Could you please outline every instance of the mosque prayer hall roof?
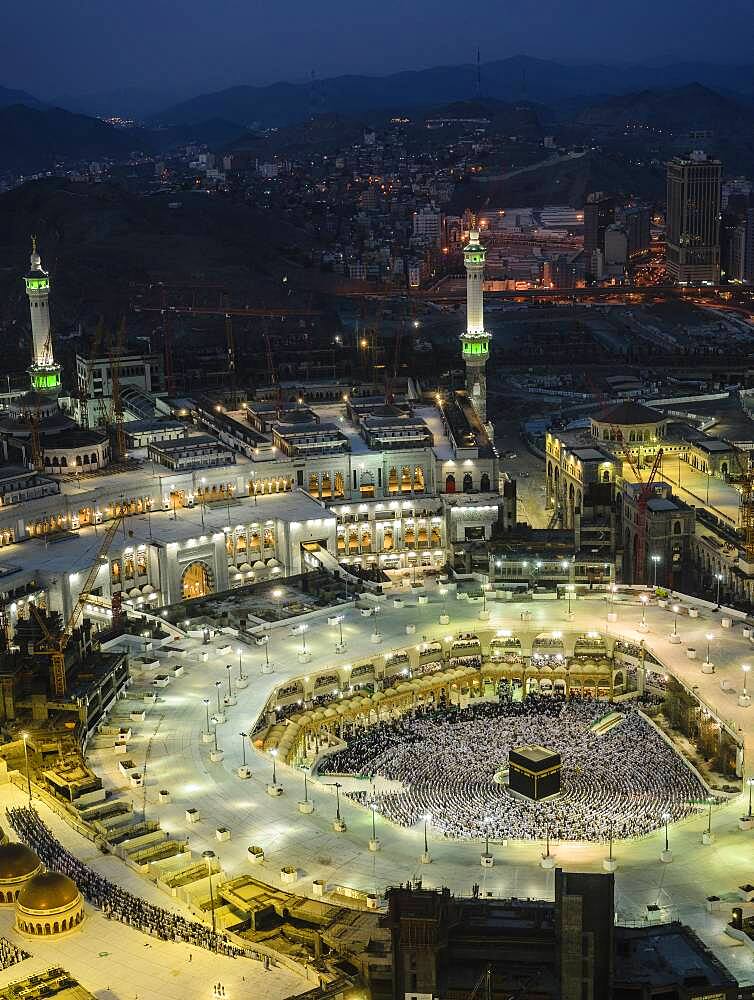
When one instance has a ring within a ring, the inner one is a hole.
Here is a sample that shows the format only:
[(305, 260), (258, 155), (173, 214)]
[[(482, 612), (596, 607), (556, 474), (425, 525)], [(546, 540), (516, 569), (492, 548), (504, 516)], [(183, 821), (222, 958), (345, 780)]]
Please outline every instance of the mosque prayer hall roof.
[(30, 875), (38, 869), (41, 863), (39, 858), (34, 851), (19, 842), (9, 842), (0, 847), (0, 881), (21, 878)]
[(79, 891), (75, 883), (65, 875), (54, 872), (45, 872), (34, 875), (21, 891), (18, 898), (18, 905), (23, 908), (36, 911), (54, 910), (67, 906), (77, 900), (79, 896)]
[(655, 423), (667, 419), (665, 414), (639, 403), (625, 402), (612, 407), (603, 414), (593, 418), (595, 422), (620, 425), (635, 425)]

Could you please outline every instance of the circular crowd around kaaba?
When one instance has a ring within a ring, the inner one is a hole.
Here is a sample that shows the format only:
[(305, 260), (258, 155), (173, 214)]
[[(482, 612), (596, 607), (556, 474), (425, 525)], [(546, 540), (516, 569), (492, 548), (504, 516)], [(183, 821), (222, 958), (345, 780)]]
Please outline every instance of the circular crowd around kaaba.
[[(615, 705), (589, 698), (530, 695), (517, 702), (505, 689), (497, 702), (482, 702), (463, 708), (447, 705), (417, 709), (401, 718), (360, 730), (349, 738), (346, 747), (323, 759), (317, 768), (320, 775), (348, 774), (365, 780), (365, 789), (348, 792), (355, 801), (374, 806), (385, 818), (405, 828), (431, 817), (432, 830), (448, 837), (534, 840), (549, 837), (567, 841), (605, 841), (646, 835), (662, 825), (666, 814), (673, 823), (697, 811), (709, 792), (685, 761), (642, 715), (636, 705)], [(544, 746), (561, 754), (561, 795), (538, 801), (513, 795), (496, 777), (507, 766), (509, 750), (529, 744)], [(610, 711), (621, 715), (606, 732), (594, 725)]]

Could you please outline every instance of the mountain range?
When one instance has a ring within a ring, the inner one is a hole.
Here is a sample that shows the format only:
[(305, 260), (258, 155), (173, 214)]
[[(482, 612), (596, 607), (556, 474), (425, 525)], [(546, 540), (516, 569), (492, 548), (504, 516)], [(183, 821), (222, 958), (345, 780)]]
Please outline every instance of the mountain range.
[(171, 106), (154, 116), (155, 121), (178, 123), (220, 117), (240, 124), (279, 127), (322, 113), (363, 114), (386, 109), (434, 106), (475, 97), (480, 92), (484, 97), (506, 101), (531, 101), (570, 111), (598, 98), (649, 89), (671, 89), (695, 82), (728, 94), (753, 95), (754, 73), (751, 67), (723, 66), (687, 63), (661, 67), (643, 66), (618, 67), (599, 64), (572, 65), (522, 56), (482, 64), (478, 89), (476, 64), (467, 64), (396, 73), (381, 77), (348, 75), (304, 83), (277, 82), (267, 86), (237, 86), (201, 95)]

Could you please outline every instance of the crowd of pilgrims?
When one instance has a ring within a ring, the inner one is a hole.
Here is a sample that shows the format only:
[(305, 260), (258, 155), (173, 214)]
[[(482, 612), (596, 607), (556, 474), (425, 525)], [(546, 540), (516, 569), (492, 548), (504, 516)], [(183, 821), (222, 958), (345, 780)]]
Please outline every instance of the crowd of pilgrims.
[(30, 957), (29, 953), (14, 944), (4, 937), (0, 937), (0, 970), (4, 970)]
[(111, 919), (120, 921), (163, 940), (181, 942), (200, 947), (231, 957), (247, 956), (263, 960), (263, 956), (255, 952), (235, 946), (222, 934), (213, 931), (198, 921), (189, 920), (150, 903), (120, 887), (86, 865), (65, 849), (52, 834), (33, 808), (8, 808), (6, 812), (9, 822), (21, 841), (34, 850), (47, 869), (66, 875), (74, 881), (84, 897)]
[[(666, 812), (674, 822), (696, 811), (708, 791), (678, 754), (639, 713), (636, 706), (618, 706), (590, 698), (531, 694), (518, 702), (504, 689), (498, 701), (479, 702), (462, 709), (444, 704), (422, 708), (400, 718), (361, 730), (350, 738), (347, 747), (324, 759), (319, 766), (319, 774), (353, 774), (372, 781), (378, 777), (402, 783), (402, 790), (373, 783), (368, 790), (349, 793), (358, 801), (375, 805), (380, 813), (393, 822), (407, 828), (430, 816), (432, 830), (448, 837), (507, 839), (553, 839), (575, 841), (601, 841), (645, 835), (661, 826)], [(509, 749), (526, 744), (539, 744), (560, 752), (562, 761), (561, 796), (539, 802), (513, 796), (495, 776), (507, 766)], [(621, 713), (621, 721), (601, 735), (590, 727), (614, 709)]]

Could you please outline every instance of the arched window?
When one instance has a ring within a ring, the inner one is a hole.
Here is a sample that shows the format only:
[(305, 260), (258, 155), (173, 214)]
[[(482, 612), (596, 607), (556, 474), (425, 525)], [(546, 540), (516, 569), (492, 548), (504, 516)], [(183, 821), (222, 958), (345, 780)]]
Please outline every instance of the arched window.
[(391, 467), (388, 474), (388, 493), (391, 494), (397, 493), (399, 488), (398, 479), (398, 473), (396, 467)]
[(390, 551), (393, 549), (394, 545), (393, 529), (391, 527), (384, 529), (383, 538), (383, 551)]
[(309, 483), (308, 492), (313, 496), (319, 495), (319, 477), (317, 473), (311, 473), (309, 477)]
[(401, 492), (411, 492), (412, 485), (411, 470), (409, 466), (403, 466), (401, 472)]
[(344, 478), (342, 472), (336, 472), (334, 479), (334, 495), (337, 497), (344, 497)]
[(463, 492), (467, 493), (472, 491), (473, 487), (473, 481), (471, 473), (465, 473), (463, 479)]
[(424, 492), (425, 486), (425, 481), (423, 468), (420, 466), (416, 466), (414, 472), (414, 480), (413, 487), (415, 492)]
[(456, 493), (456, 484), (455, 477), (452, 473), (447, 475), (446, 479), (445, 488), (446, 493)]
[(673, 535), (680, 535), (682, 532), (682, 525), (680, 521), (675, 521), (673, 527)]
[(331, 478), (329, 473), (326, 472), (322, 474), (321, 487), (321, 496), (324, 498), (330, 498), (332, 495), (332, 491)]
[(481, 492), (490, 492), (491, 487), (489, 474), (485, 472), (482, 474), (480, 482), (480, 488)]

